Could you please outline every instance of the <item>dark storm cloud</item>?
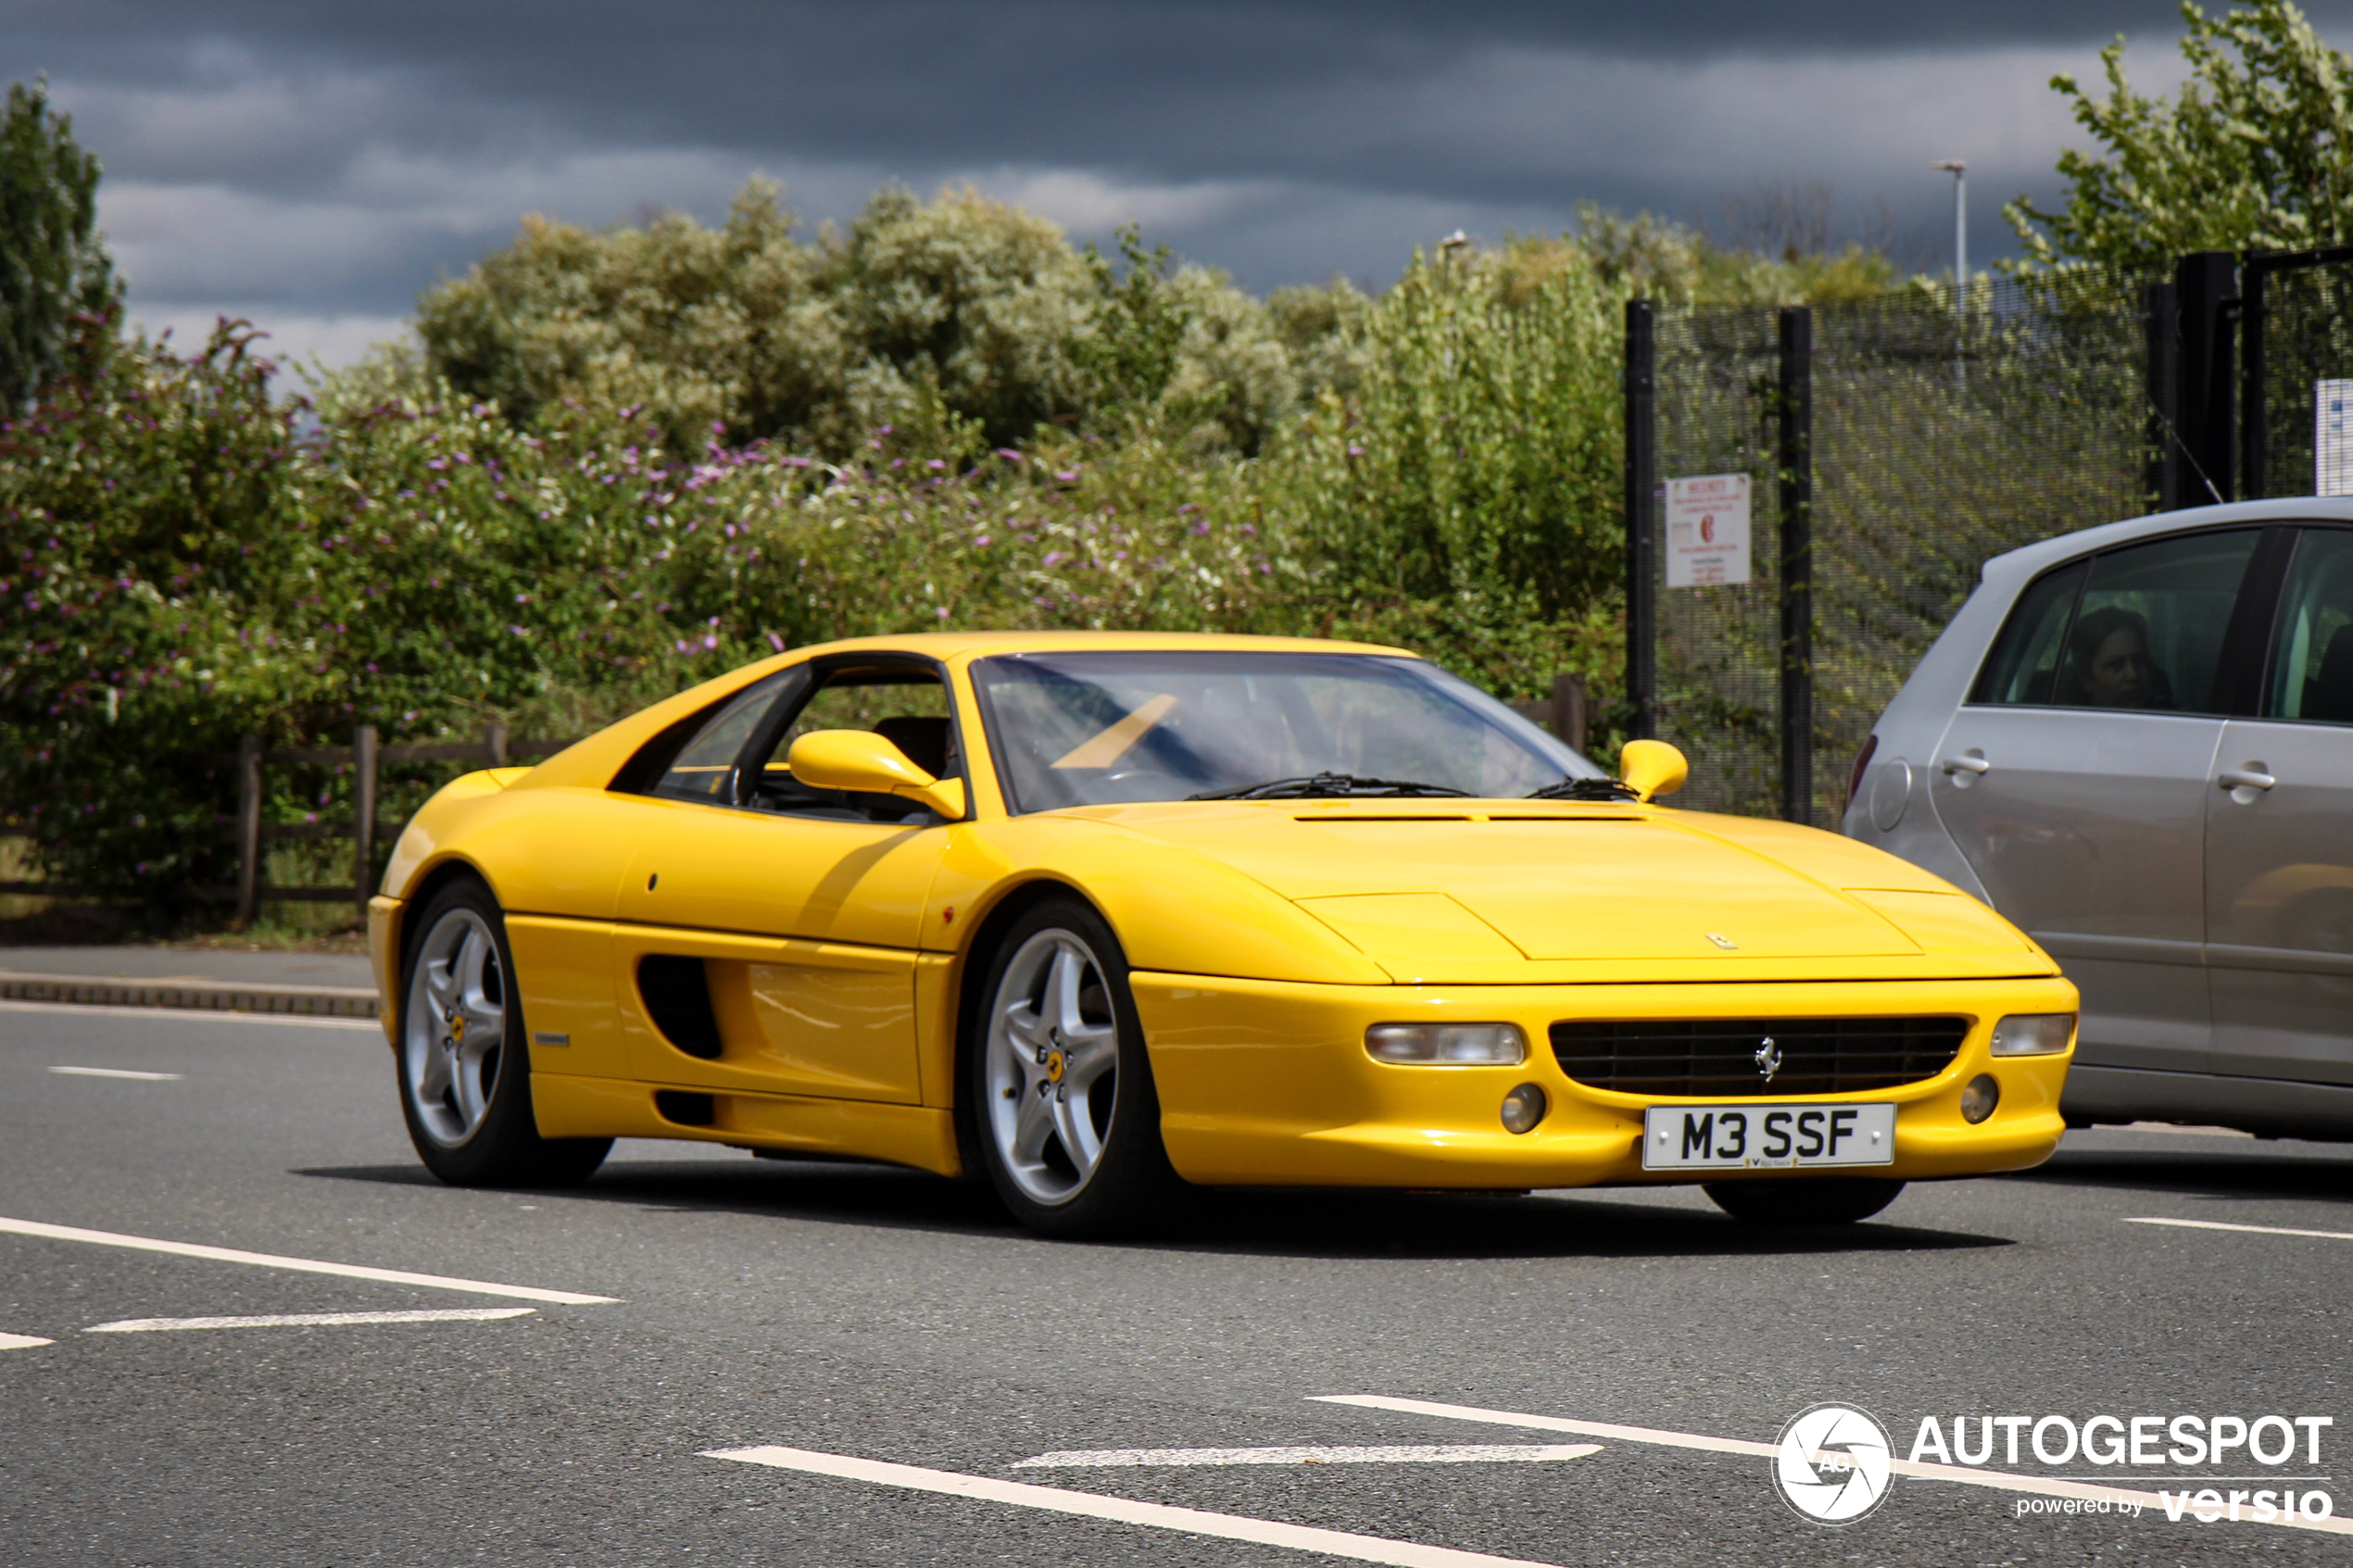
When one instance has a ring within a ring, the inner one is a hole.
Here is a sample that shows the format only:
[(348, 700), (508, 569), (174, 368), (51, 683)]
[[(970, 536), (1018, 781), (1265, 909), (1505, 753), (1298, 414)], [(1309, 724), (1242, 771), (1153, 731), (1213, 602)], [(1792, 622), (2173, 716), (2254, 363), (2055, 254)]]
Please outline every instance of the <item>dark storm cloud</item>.
[[(535, 128), (594, 143), (674, 142), (892, 160), (1111, 163), (1186, 178), (1265, 174), (1474, 177), (1498, 195), (1541, 162), (1496, 146), (1473, 158), (1394, 121), (1397, 99), (1479, 58), (1529, 54), (1694, 63), (1736, 56), (1772, 62), (1897, 51), (2101, 41), (2120, 29), (2158, 37), (2179, 30), (2167, 0), (1991, 1), (1970, 5), (1817, 0), (1806, 5), (1594, 3), (1438, 5), (1250, 0), (868, 0), (857, 5), (719, 3), (685, 7), (586, 3), (343, 5), (279, 0), (202, 6), (86, 0), (4, 7), (10, 59), (156, 88), (200, 83), (237, 56), (286, 73), (359, 74), (401, 84), (400, 102), (368, 128), (427, 146)], [(256, 173), (296, 182), (322, 175), (342, 138), (328, 125), (316, 140), (283, 146)]]
[[(1879, 195), (1919, 235), (1944, 222), (1930, 157), (1969, 156), (1980, 232), (1998, 244), (1997, 204), (2027, 184), (2044, 190), (2066, 123), (2043, 83), (2052, 69), (2091, 69), (2095, 47), (2121, 30), (2159, 58), (2181, 27), (2170, 0), (1987, 0), (1972, 5), (1825, 0), (1795, 5), (1511, 0), (1474, 6), (1365, 0), (881, 0), (837, 5), (718, 0), (687, 7), (589, 0), (433, 0), (421, 4), (0, 0), (0, 71), (18, 78), (45, 68), (109, 170), (108, 224), (138, 261), (133, 297), (276, 300), (308, 310), (397, 312), (436, 270), (460, 268), (532, 208), (603, 223), (652, 203), (715, 217), (732, 185), (761, 167), (786, 179), (802, 211), (839, 216), (878, 182), (970, 178), (1096, 234), (1124, 215), (1258, 286), (1339, 270), (1378, 275), (1443, 228), (1559, 227), (1581, 198), (1705, 219), (1729, 194), (1765, 178), (1823, 178), (1839, 186), (1846, 218)], [(2328, 26), (2353, 0), (2316, 8)]]

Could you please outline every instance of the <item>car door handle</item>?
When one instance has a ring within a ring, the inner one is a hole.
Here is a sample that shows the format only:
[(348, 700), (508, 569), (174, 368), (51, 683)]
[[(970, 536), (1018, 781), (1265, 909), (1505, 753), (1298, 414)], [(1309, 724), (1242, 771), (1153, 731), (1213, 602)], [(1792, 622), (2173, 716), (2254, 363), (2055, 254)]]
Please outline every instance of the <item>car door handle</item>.
[(1992, 764), (1982, 756), (1966, 754), (1944, 759), (1941, 765), (1943, 772), (1949, 777), (1962, 771), (1982, 776), (1991, 771)]
[(2244, 769), (2225, 770), (2217, 776), (2218, 787), (2233, 790), (2240, 789), (2266, 791), (2274, 786), (2277, 782), (2274, 776), (2257, 766)]

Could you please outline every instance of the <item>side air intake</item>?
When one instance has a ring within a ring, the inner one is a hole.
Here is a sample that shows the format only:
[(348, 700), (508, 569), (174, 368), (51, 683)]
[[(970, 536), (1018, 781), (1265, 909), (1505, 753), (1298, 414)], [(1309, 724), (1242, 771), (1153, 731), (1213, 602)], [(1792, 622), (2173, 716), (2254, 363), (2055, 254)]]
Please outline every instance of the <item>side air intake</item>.
[(637, 985), (647, 1013), (668, 1043), (687, 1055), (714, 1060), (722, 1055), (722, 1042), (711, 1003), (704, 960), (660, 954), (642, 957), (637, 967)]

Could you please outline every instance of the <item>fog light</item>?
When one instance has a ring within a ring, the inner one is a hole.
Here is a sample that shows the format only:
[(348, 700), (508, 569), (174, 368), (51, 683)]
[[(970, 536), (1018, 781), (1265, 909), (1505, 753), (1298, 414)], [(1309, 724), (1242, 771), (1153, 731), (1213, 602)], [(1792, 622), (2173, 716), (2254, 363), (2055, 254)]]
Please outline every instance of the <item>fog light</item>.
[(1981, 1123), (1991, 1116), (1998, 1104), (2000, 1085), (1991, 1074), (1979, 1074), (1965, 1086), (1960, 1100), (1961, 1112), (1965, 1120), (1971, 1124)]
[(1546, 1113), (1548, 1103), (1544, 1091), (1536, 1084), (1527, 1083), (1516, 1086), (1504, 1098), (1501, 1109), (1501, 1120), (1506, 1130), (1514, 1134), (1524, 1134), (1535, 1128)]
[(1451, 1065), (1516, 1065), (1527, 1060), (1526, 1038), (1516, 1026), (1509, 1023), (1417, 1024), (1387, 1023), (1374, 1025), (1366, 1030), (1365, 1047), (1374, 1060), (1394, 1064)]
[(2002, 1018), (1993, 1031), (1990, 1053), (1998, 1058), (2054, 1054), (2066, 1050), (2075, 1022), (2074, 1014), (2047, 1014), (2044, 1015), (2012, 1015)]

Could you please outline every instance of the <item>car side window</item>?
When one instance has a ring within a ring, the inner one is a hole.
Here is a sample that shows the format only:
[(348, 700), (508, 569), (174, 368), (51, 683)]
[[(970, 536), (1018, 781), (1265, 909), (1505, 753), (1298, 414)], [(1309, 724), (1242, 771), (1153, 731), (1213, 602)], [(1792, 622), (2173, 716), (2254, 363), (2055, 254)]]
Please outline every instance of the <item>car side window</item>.
[(788, 671), (762, 679), (720, 707), (709, 721), (686, 743), (646, 793), (668, 798), (720, 805), (735, 805), (735, 771), (745, 749), (796, 672)]
[(2353, 532), (2310, 528), (2300, 534), (2276, 623), (2262, 711), (2265, 718), (2353, 724)]
[(1981, 674), (1969, 700), (1978, 704), (2045, 706), (2051, 703), (2067, 628), (2089, 566), (2080, 561), (2049, 573), (2031, 584), (2015, 606)]
[(2095, 558), (2062, 651), (2054, 700), (2065, 707), (2216, 713), (2217, 680), (2225, 634), (2259, 533), (2252, 529), (2177, 536), (2108, 552)]
[(946, 689), (935, 671), (900, 666), (837, 670), (826, 677), (778, 734), (757, 768), (750, 771), (752, 807), (773, 812), (863, 822), (925, 822), (932, 820), (929, 811), (892, 796), (814, 789), (794, 780), (787, 761), (792, 743), (804, 734), (832, 730), (860, 730), (881, 734), (921, 770), (936, 778), (955, 776), (962, 771)]
[(2252, 529), (2179, 535), (2112, 550), (2045, 575), (2023, 594), (1989, 658), (1969, 700), (1976, 703), (2195, 713), (2216, 713), (2220, 668), (2225, 635), (2260, 532)]

